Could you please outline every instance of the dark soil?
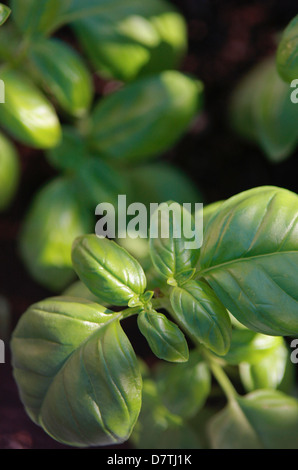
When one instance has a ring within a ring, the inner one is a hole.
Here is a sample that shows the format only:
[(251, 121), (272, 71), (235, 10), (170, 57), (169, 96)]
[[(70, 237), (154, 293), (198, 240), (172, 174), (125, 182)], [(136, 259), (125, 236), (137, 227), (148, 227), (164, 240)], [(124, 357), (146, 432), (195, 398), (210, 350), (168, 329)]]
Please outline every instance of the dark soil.
[[(281, 164), (274, 165), (268, 161), (262, 152), (255, 146), (244, 142), (229, 129), (226, 115), (230, 93), (239, 79), (258, 61), (275, 51), (275, 37), (297, 13), (297, 0), (269, 1), (242, 1), (172, 0), (180, 9), (187, 20), (189, 31), (189, 51), (182, 67), (185, 72), (193, 74), (205, 83), (205, 111), (199, 117), (188, 134), (164, 158), (183, 168), (196, 183), (206, 203), (224, 199), (243, 190), (261, 185), (274, 185), (283, 187), (297, 192), (297, 153)], [(19, 146), (21, 155), (22, 175), (20, 187), (14, 203), (0, 218), (0, 295), (9, 300), (12, 316), (12, 328), (29, 305), (53, 294), (33, 281), (22, 264), (17, 251), (17, 239), (22, 219), (36, 191), (56, 173), (46, 162), (41, 153)], [(0, 364), (0, 449), (55, 449), (64, 447), (49, 438), (42, 430), (32, 423), (23, 410), (11, 372), (9, 352), (7, 349), (6, 364)], [(150, 351), (139, 343), (137, 335), (136, 350), (150, 361)], [(133, 324), (128, 324), (128, 330), (136, 336)]]

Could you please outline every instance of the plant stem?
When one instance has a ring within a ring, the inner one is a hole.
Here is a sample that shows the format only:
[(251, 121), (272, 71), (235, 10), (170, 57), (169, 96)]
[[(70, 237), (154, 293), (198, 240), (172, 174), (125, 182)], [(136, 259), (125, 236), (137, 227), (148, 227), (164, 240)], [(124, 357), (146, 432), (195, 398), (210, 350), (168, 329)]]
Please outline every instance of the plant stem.
[(203, 353), (204, 357), (210, 368), (210, 369), (227, 398), (230, 402), (235, 400), (237, 393), (233, 385), (221, 366), (209, 351), (206, 350), (206, 348), (203, 348)]

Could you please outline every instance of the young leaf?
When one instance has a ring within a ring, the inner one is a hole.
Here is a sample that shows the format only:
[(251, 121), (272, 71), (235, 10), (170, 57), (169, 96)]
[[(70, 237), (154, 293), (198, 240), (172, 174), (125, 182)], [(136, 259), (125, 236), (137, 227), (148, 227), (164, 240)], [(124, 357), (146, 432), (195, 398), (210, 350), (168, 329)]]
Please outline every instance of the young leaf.
[(158, 365), (155, 375), (159, 394), (163, 403), (170, 412), (183, 418), (188, 419), (194, 416), (203, 407), (210, 392), (211, 382), (211, 378), (208, 366), (203, 362), (199, 353), (191, 350), (188, 362), (181, 364), (162, 364)]
[(22, 226), (20, 237), (20, 248), (21, 254), (27, 268), (33, 277), (41, 284), (54, 291), (62, 291), (75, 277), (71, 261), (71, 248), (73, 240), (80, 235), (90, 231), (92, 227), (92, 218), (88, 211), (83, 209), (77, 197), (77, 188), (72, 179), (58, 178), (46, 185), (36, 196)]
[(145, 291), (146, 285), (146, 278), (142, 268), (138, 262), (123, 248), (118, 245), (114, 242), (105, 238), (99, 238), (95, 235), (87, 235), (79, 237), (73, 244), (72, 259), (74, 268), (80, 278), (93, 293), (112, 305), (126, 305), (132, 300), (138, 300), (140, 295)]
[(8, 18), (10, 16), (11, 12), (10, 8), (5, 5), (4, 6), (1, 2), (0, 4), (0, 26), (3, 25)]
[(267, 388), (278, 389), (286, 393), (291, 391), (293, 387), (294, 375), (294, 366), (291, 362), (289, 352), (283, 338), (277, 337), (279, 340), (274, 348), (273, 348), (257, 362), (252, 364), (244, 362), (240, 364), (239, 370), (242, 383), (248, 393), (249, 392), (258, 389), (263, 389)]
[(231, 402), (226, 408), (212, 419), (209, 426), (209, 434), (212, 448), (217, 449), (257, 449), (261, 448), (270, 449), (296, 449), (298, 437), (298, 401), (295, 399), (275, 390), (259, 390), (244, 397), (238, 397), (236, 401)]
[(292, 20), (286, 28), (284, 32), (277, 51), (277, 68), (280, 75), (282, 79), (289, 83), (298, 78), (298, 14)]
[(200, 275), (206, 279), (221, 301), (234, 317), (250, 329), (264, 334), (281, 336), (298, 334), (298, 301), (296, 281), (298, 274), (298, 198), (296, 194), (284, 189), (273, 187), (259, 187), (241, 193), (223, 203), (207, 227), (200, 257)]
[(144, 380), (142, 398), (142, 407), (140, 415), (131, 437), (132, 442), (136, 448), (141, 449), (201, 449), (200, 441), (190, 426), (178, 416), (173, 414), (162, 404), (160, 395), (153, 380), (148, 378)]
[(231, 325), (229, 315), (210, 287), (205, 283), (198, 281), (188, 281), (182, 288), (176, 287), (172, 290), (170, 298), (173, 311), (172, 315), (177, 322), (187, 333), (195, 343), (201, 343), (217, 354), (222, 355), (226, 354), (230, 346), (231, 334)]
[(123, 81), (133, 80), (140, 76), (177, 68), (186, 49), (186, 29), (183, 17), (169, 4), (165, 2), (136, 2), (132, 0), (128, 0), (106, 9), (99, 14), (81, 18), (73, 23), (74, 30), (82, 46), (95, 69), (103, 76), (109, 79), (113, 78)]
[(164, 315), (152, 310), (150, 311), (144, 311), (139, 314), (137, 320), (140, 331), (144, 335), (148, 342), (150, 347), (155, 355), (160, 359), (172, 362), (184, 362), (188, 360), (189, 352), (187, 343), (183, 333), (181, 331), (175, 324), (167, 319)]
[(22, 142), (32, 147), (44, 149), (52, 147), (58, 144), (61, 137), (61, 130), (59, 121), (55, 111), (52, 105), (33, 83), (22, 73), (14, 70), (6, 70), (1, 72), (1, 78), (5, 84), (5, 103), (1, 104), (0, 123), (10, 134)]
[(291, 100), (291, 94), (292, 90), (279, 76), (276, 69), (276, 65), (274, 59), (270, 59), (258, 65), (250, 73), (237, 88), (232, 96), (231, 117), (233, 125), (237, 131), (245, 137), (258, 143), (270, 160), (277, 162), (281, 161), (288, 157), (296, 147), (298, 139), (297, 129), (298, 107)]
[[(183, 273), (189, 272), (189, 278), (194, 274), (193, 270), (196, 265), (200, 250), (187, 247), (190, 242), (189, 234), (185, 235), (185, 230), (186, 226), (190, 230), (193, 235), (195, 224), (191, 214), (182, 206), (174, 202), (161, 203), (155, 213), (151, 215), (150, 232), (150, 254), (154, 265), (160, 275), (167, 279), (169, 283), (178, 281), (179, 276), (183, 278)], [(188, 276), (184, 276), (184, 281), (188, 280)]]
[(47, 39), (37, 42), (30, 50), (29, 58), (32, 61), (34, 74), (46, 91), (49, 91), (54, 97), (62, 108), (71, 115), (78, 117), (82, 117), (88, 110), (92, 101), (93, 89), (91, 77), (87, 68), (79, 55), (63, 41), (55, 39)]
[(20, 171), (19, 158), (16, 150), (12, 144), (6, 139), (2, 133), (0, 133), (0, 210), (5, 209), (10, 203), (16, 191), (19, 180)]
[(120, 443), (128, 439), (139, 413), (141, 404), (141, 379), (138, 368), (137, 360), (131, 345), (120, 325), (118, 316), (96, 303), (68, 298), (59, 297), (40, 302), (30, 307), (20, 320), (13, 334), (11, 345), (13, 358), (14, 376), (17, 382), (22, 400), (30, 417), (52, 437), (62, 443), (79, 447), (98, 445), (104, 445)]
[(202, 83), (193, 80), (177, 71), (167, 71), (157, 75), (151, 76), (128, 85), (115, 93), (109, 95), (99, 102), (93, 112), (89, 139), (91, 147), (106, 158), (127, 161), (138, 161), (154, 157), (163, 152), (176, 143), (188, 127), (201, 105), (201, 98), (203, 87)]
[(245, 328), (243, 329), (233, 329), (230, 349), (224, 357), (224, 358), (229, 364), (236, 365), (245, 362), (251, 364), (255, 364), (264, 358), (283, 343), (283, 338), (279, 337), (264, 335)]

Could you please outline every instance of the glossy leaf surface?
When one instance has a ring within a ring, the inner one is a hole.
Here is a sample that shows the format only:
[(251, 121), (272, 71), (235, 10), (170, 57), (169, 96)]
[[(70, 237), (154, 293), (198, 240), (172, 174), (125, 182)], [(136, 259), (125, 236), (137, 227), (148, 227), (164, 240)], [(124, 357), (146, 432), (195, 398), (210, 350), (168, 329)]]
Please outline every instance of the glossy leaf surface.
[(211, 420), (209, 432), (212, 448), (219, 449), (257, 449), (261, 448), (270, 449), (296, 449), (298, 437), (298, 401), (295, 399), (275, 390), (260, 390), (250, 394), (245, 397), (239, 397), (215, 417)]
[(231, 109), (231, 121), (234, 128), (243, 136), (259, 144), (262, 149), (269, 159), (275, 162), (279, 162), (290, 156), (297, 144), (298, 139), (297, 128), (296, 124), (298, 119), (298, 107), (291, 101), (291, 94), (292, 90), (288, 84), (283, 81), (277, 73), (275, 61), (273, 59), (269, 59), (258, 65), (246, 76), (233, 93)]
[(194, 350), (190, 352), (190, 356), (188, 362), (181, 364), (159, 364), (155, 374), (157, 386), (162, 402), (172, 413), (187, 419), (192, 417), (203, 407), (210, 392), (211, 378), (208, 367), (201, 357), (199, 353)]
[(78, 117), (83, 116), (88, 110), (91, 103), (93, 92), (93, 86), (89, 72), (81, 58), (73, 49), (64, 42), (55, 38), (40, 41), (33, 46), (30, 52), (30, 58), (33, 64), (35, 75), (45, 89), (52, 94), (62, 108), (71, 115)]
[(11, 0), (11, 6), (13, 13), (13, 19), (22, 32), (29, 36), (36, 36), (47, 35), (54, 30), (61, 14), (64, 13), (72, 2), (72, 0)]
[(8, 18), (9, 17), (11, 12), (10, 8), (5, 5), (1, 3), (0, 4), (0, 26), (5, 23), (5, 22)]
[(234, 317), (250, 329), (266, 334), (280, 336), (298, 334), (298, 301), (296, 284), (298, 264), (298, 196), (287, 190), (275, 187), (260, 187), (243, 192), (224, 202), (216, 215), (208, 225), (200, 255), (200, 275), (206, 279), (221, 301)]
[(172, 290), (170, 298), (173, 311), (172, 315), (179, 325), (186, 331), (189, 336), (195, 343), (199, 342), (219, 355), (224, 355), (228, 350), (230, 346), (231, 332), (231, 323), (227, 312), (210, 287), (202, 282), (192, 280), (183, 285), (183, 287), (176, 287)]
[(99, 14), (80, 19), (73, 24), (75, 32), (78, 38), (95, 69), (103, 76), (109, 79), (114, 78), (125, 81), (133, 80), (145, 74), (160, 72), (164, 70), (176, 68), (179, 64), (186, 47), (186, 27), (183, 17), (166, 2), (137, 2), (129, 0), (119, 5), (106, 9)]
[(176, 324), (167, 319), (166, 316), (153, 310), (149, 311), (144, 311), (139, 314), (137, 319), (139, 328), (141, 332), (147, 340), (150, 347), (155, 355), (160, 359), (172, 362), (184, 362), (188, 360), (189, 355), (187, 342), (183, 334)]
[(105, 238), (99, 238), (95, 235), (86, 235), (79, 238), (74, 242), (72, 252), (72, 259), (74, 268), (80, 278), (93, 293), (112, 305), (127, 305), (129, 301), (135, 300), (137, 301), (146, 288), (146, 279), (142, 268), (138, 262), (123, 248), (118, 245), (114, 242)]
[(287, 27), (284, 32), (277, 51), (277, 68), (280, 75), (286, 82), (290, 82), (298, 78), (298, 14), (292, 20)]
[(9, 133), (23, 143), (36, 148), (46, 149), (57, 145), (61, 137), (61, 133), (60, 124), (54, 108), (52, 105), (33, 83), (22, 73), (14, 70), (6, 70), (1, 72), (1, 78), (5, 84), (5, 103), (1, 104), (0, 123)]
[(8, 141), (2, 133), (0, 133), (0, 210), (5, 209), (10, 203), (15, 194), (19, 180), (19, 175), (20, 171), (19, 164), (19, 158), (16, 150), (12, 144)]
[(73, 241), (78, 236), (90, 231), (92, 224), (92, 219), (90, 214), (82, 208), (78, 200), (76, 187), (71, 180), (59, 178), (46, 185), (37, 195), (25, 219), (20, 236), (20, 248), (22, 256), (28, 270), (37, 281), (54, 291), (62, 291), (75, 277), (71, 261), (71, 249)]
[(128, 438), (136, 421), (141, 405), (141, 379), (136, 358), (130, 343), (121, 327), (117, 316), (96, 303), (68, 298), (58, 297), (35, 304), (23, 315), (14, 332), (11, 345), (13, 357), (14, 375), (17, 382), (22, 400), (31, 418), (56, 440), (74, 446), (108, 445), (122, 442)]
[(188, 244), (193, 241), (189, 236), (185, 234), (185, 228), (188, 228), (192, 234), (195, 232), (195, 223), (190, 212), (182, 206), (177, 203), (171, 201), (159, 205), (158, 210), (151, 215), (150, 234), (150, 253), (153, 263), (159, 274), (170, 282), (176, 282), (183, 272), (189, 272), (190, 276), (197, 262), (199, 254), (198, 249), (188, 248)]
[(177, 71), (167, 71), (158, 75), (139, 80), (106, 97), (98, 103), (93, 112), (90, 134), (90, 141), (93, 149), (107, 158), (129, 161), (139, 161), (156, 156), (175, 144), (187, 129), (200, 107), (201, 96), (203, 87), (201, 82), (197, 82)]

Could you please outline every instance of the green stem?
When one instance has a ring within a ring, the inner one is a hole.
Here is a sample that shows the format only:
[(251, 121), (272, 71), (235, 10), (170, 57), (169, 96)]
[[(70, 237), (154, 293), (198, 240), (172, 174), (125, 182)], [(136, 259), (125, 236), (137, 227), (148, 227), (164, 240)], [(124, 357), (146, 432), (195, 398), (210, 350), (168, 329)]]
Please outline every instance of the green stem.
[(221, 366), (218, 362), (216, 358), (214, 358), (212, 354), (203, 347), (203, 354), (208, 365), (215, 378), (229, 401), (235, 401), (235, 399), (238, 394), (233, 385)]

